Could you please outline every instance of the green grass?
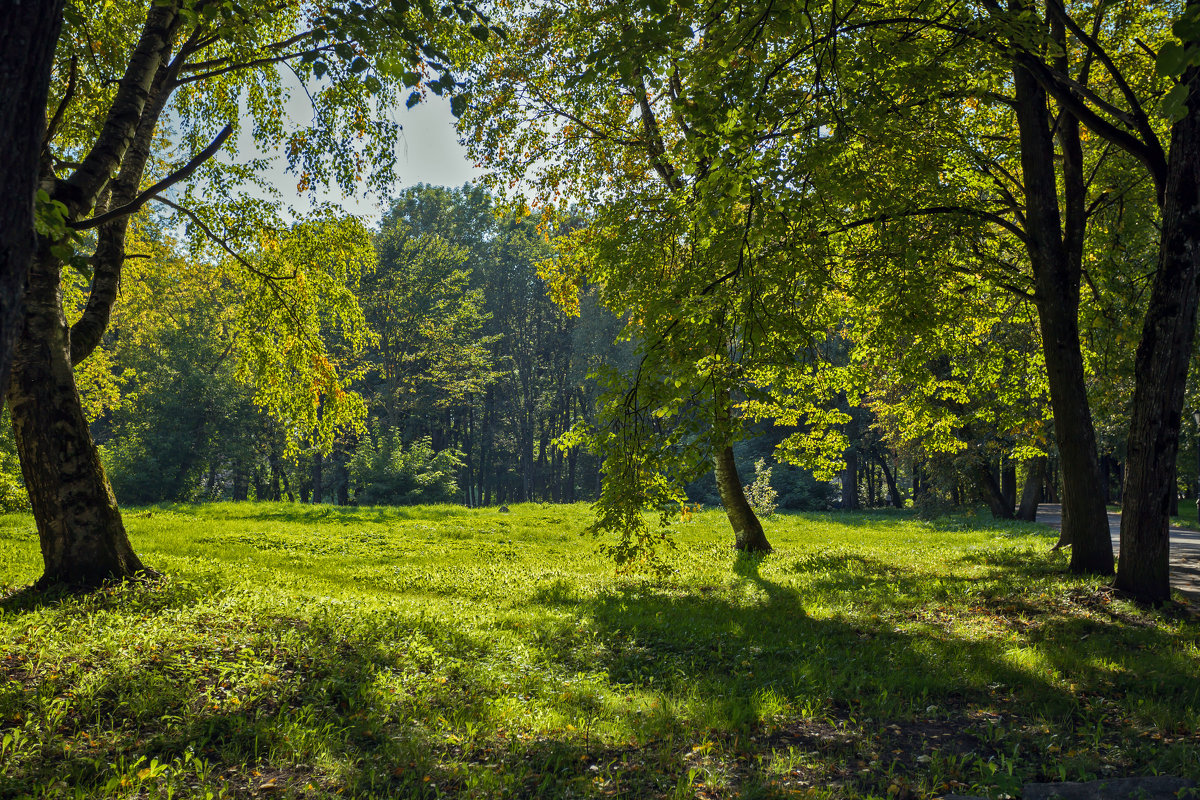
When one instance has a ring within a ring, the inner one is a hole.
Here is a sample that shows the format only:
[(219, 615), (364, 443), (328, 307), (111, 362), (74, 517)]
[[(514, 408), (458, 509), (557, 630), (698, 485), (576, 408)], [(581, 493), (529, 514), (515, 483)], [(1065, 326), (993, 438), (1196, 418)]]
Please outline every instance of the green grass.
[(16, 590), (41, 572), (35, 534), (28, 516), (0, 517), (0, 637), (0, 797), (717, 797), (914, 798), (946, 793), (1016, 794), (1023, 782), (1162, 772), (1200, 778), (1200, 628), (1184, 610), (1147, 611), (1114, 598), (1099, 581), (1066, 577), (1047, 528), (960, 518), (928, 522), (906, 514), (784, 515), (767, 523), (776, 553), (761, 559), (735, 558), (723, 514), (709, 512), (677, 527), (670, 577), (618, 575), (580, 532), (589, 518), (586, 506), (515, 506), (512, 513), (458, 508), (351, 509), (274, 504), (217, 504), (127, 511), (127, 524), (139, 554), (167, 577), (82, 597), (44, 598)]

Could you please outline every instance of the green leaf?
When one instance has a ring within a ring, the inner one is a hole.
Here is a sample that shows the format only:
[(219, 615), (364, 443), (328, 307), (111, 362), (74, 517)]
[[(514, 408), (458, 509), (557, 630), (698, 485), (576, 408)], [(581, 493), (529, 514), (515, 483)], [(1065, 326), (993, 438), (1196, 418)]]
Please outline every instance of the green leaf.
[(327, 66), (324, 62), (318, 61), (313, 63), (313, 74), (316, 79), (321, 79), (327, 71)]
[(365, 71), (369, 66), (368, 62), (360, 56), (354, 59), (350, 66), (350, 72), (356, 74)]
[(69, 263), (74, 255), (74, 248), (68, 241), (59, 241), (52, 245), (49, 249), (52, 256), (64, 262)]
[(409, 110), (421, 102), (421, 94), (417, 91), (412, 91), (405, 102), (405, 107)]
[(450, 106), (452, 115), (456, 118), (460, 117), (466, 110), (469, 98), (464, 94), (455, 95), (450, 98)]
[(82, 255), (75, 255), (66, 261), (69, 266), (89, 280), (91, 280), (94, 274), (90, 259)]
[(1173, 124), (1183, 119), (1187, 112), (1187, 102), (1189, 90), (1188, 84), (1181, 83), (1173, 87), (1163, 99), (1161, 104), (1162, 112)]
[(1180, 75), (1186, 67), (1188, 54), (1186, 49), (1180, 44), (1176, 42), (1167, 42), (1160, 50), (1156, 59), (1156, 71), (1160, 76), (1169, 77)]

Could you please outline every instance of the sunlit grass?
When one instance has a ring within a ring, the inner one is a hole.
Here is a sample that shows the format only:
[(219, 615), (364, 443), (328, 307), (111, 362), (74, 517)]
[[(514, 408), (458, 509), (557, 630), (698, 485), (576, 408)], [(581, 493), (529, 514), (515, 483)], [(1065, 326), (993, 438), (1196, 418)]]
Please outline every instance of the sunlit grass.
[[(1145, 611), (1112, 597), (1097, 580), (1067, 578), (1051, 532), (1038, 526), (990, 524), (974, 517), (924, 522), (906, 514), (784, 515), (767, 523), (775, 553), (760, 559), (735, 558), (723, 514), (708, 511), (676, 527), (671, 576), (619, 575), (581, 532), (589, 518), (586, 506), (514, 506), (511, 513), (450, 507), (390, 509), (240, 503), (142, 509), (126, 513), (131, 538), (145, 562), (167, 575), (162, 581), (51, 601), (16, 593), (0, 606), (0, 796), (178, 797), (187, 796), (701, 796), (922, 797), (944, 792), (1012, 794), (1023, 781), (1163, 772), (1199, 777), (1200, 641), (1197, 625), (1181, 612)], [(11, 591), (39, 576), (39, 550), (29, 517), (0, 517), (0, 580)]]

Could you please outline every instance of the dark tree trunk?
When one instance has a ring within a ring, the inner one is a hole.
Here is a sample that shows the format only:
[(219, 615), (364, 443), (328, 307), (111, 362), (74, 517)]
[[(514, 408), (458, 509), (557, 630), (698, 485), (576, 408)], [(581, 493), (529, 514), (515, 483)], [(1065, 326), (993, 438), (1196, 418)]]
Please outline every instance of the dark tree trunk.
[(772, 548), (765, 536), (762, 525), (748, 502), (737, 470), (732, 446), (728, 445), (718, 451), (714, 459), (716, 479), (719, 494), (735, 536), (735, 548), (745, 552), (770, 552)]
[(845, 453), (846, 466), (842, 473), (842, 510), (856, 510), (860, 508), (857, 477), (858, 469), (858, 452), (851, 447)]
[(249, 482), (248, 473), (243, 462), (239, 461), (233, 464), (231, 495), (233, 501), (239, 502), (248, 500)]
[(26, 290), (25, 313), (15, 352), (8, 394), (17, 447), (38, 530), (45, 567), (42, 585), (60, 583), (82, 587), (94, 587), (109, 579), (130, 577), (145, 569), (129, 543), (117, 505), (84, 416), (74, 378), (66, 321), (61, 309), (59, 262), (43, 250), (35, 258)]
[(893, 474), (889, 468), (885, 457), (880, 456), (879, 461), (887, 486), (888, 493), (890, 501), (893, 507), (898, 508), (902, 508), (904, 502), (899, 490)]
[(1185, 77), (1190, 90), (1186, 116), (1173, 126), (1163, 208), (1159, 259), (1135, 360), (1135, 379), (1126, 465), (1120, 545), (1121, 559), (1115, 586), (1143, 602), (1158, 603), (1169, 600), (1169, 505), (1175, 494), (1175, 468), (1185, 386), (1194, 335), (1200, 255), (1200, 101), (1200, 70), (1190, 67)]
[(31, 3), (14, 0), (0, 0), (0, 105), (0, 186), (4, 187), (4, 200), (0, 205), (0, 387), (8, 386), (13, 349), (20, 329), (22, 300), (28, 274), (37, 244), (34, 229), (34, 211), (52, 60), (62, 21), (63, 0), (47, 0)]
[(1042, 487), (1045, 477), (1047, 459), (1043, 457), (1028, 460), (1026, 465), (1028, 470), (1023, 488), (1020, 506), (1017, 513), (1017, 519), (1029, 522), (1035, 522), (1037, 509), (1041, 499)]
[(1079, 290), (1082, 273), (1082, 240), (1086, 221), (1078, 123), (1068, 112), (1061, 112), (1057, 125), (1062, 154), (1066, 219), (1061, 216), (1055, 166), (1056, 156), (1046, 93), (1029, 70), (1017, 64), (1013, 72), (1025, 194), (1026, 243), (1035, 279), (1038, 312), (1056, 435), (1063, 474), (1063, 537), (1072, 544), (1071, 572), (1112, 574), (1114, 564), (1106, 511), (1101, 494), (1096, 442), (1087, 396), (1078, 325)]
[(1010, 459), (1003, 459), (1000, 477), (1000, 488), (1003, 499), (1010, 512), (1016, 505), (1016, 464)]
[(1046, 502), (1053, 503), (1060, 503), (1058, 491), (1058, 465), (1056, 460), (1048, 461), (1044, 484), (1043, 498)]
[(974, 477), (979, 492), (987, 504), (994, 519), (1011, 519), (1013, 515), (1013, 507), (1006, 502), (996, 477), (990, 465), (983, 460), (979, 460), (974, 467)]

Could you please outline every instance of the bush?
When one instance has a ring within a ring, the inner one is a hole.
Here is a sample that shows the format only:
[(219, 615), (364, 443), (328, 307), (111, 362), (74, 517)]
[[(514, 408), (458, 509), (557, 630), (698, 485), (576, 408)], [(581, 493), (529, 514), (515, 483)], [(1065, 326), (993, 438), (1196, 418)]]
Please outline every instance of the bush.
[(744, 487), (747, 499), (757, 516), (761, 518), (768, 518), (774, 515), (777, 508), (777, 493), (771, 485), (771, 478), (772, 468), (766, 466), (765, 459), (759, 458), (754, 464), (755, 476), (754, 482), (748, 486)]
[(350, 460), (349, 472), (356, 503), (367, 505), (402, 505), (446, 502), (455, 499), (457, 492), (456, 474), (463, 464), (461, 453), (453, 448), (435, 452), (428, 437), (416, 440), (406, 450), (398, 432), (389, 435), (374, 430), (364, 438)]

